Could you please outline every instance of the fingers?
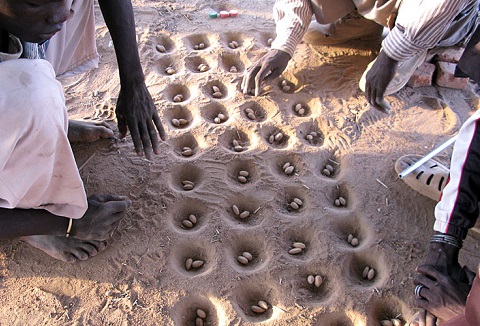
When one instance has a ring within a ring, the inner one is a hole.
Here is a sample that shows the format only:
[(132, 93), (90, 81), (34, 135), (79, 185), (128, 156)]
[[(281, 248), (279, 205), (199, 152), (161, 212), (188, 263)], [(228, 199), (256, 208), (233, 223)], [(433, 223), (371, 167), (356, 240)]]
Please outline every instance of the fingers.
[(125, 119), (122, 115), (117, 112), (117, 117), (119, 133), (120, 133), (120, 138), (124, 138), (126, 135), (128, 130), (127, 125)]
[(426, 316), (426, 326), (436, 326), (436, 324), (437, 318), (433, 315), (427, 311)]
[(144, 124), (140, 124), (139, 128), (141, 141), (143, 146), (143, 150), (147, 159), (150, 160), (152, 159), (152, 145), (150, 136), (151, 136), (149, 128)]
[[(446, 284), (448, 281), (447, 277), (433, 266), (424, 264), (425, 265), (421, 265), (417, 268), (417, 272), (421, 274), (417, 276), (415, 280), (419, 279), (423, 280), (431, 285), (432, 285), (436, 282), (443, 284)], [(428, 285), (425, 283), (419, 283), (421, 284)]]
[(261, 67), (261, 66), (256, 65), (252, 67), (250, 67), (247, 71), (247, 72), (242, 81), (242, 92), (247, 95), (250, 91), (250, 90), (254, 88), (255, 82), (255, 78), (259, 71)]
[[(165, 130), (157, 113), (155, 112), (154, 116), (153, 117), (153, 121), (156, 128), (162, 141), (165, 141), (167, 138)], [(157, 152), (156, 154), (158, 154)]]
[(420, 326), (426, 326), (426, 319), (427, 311), (424, 309), (420, 309), (419, 313), (418, 324)]

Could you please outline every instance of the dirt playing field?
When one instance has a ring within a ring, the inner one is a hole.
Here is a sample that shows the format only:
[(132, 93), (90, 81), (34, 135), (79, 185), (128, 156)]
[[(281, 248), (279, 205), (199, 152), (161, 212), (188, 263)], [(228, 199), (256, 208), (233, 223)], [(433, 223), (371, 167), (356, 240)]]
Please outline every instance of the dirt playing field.
[[(108, 249), (90, 260), (69, 265), (56, 260), (20, 241), (0, 241), (0, 325), (195, 325), (198, 307), (206, 312), (205, 325), (379, 325), (380, 320), (394, 318), (406, 321), (413, 315), (413, 281), (416, 266), (422, 262), (432, 229), (435, 202), (412, 191), (394, 172), (395, 160), (406, 153), (425, 154), (455, 134), (466, 119), (480, 106), (472, 84), (460, 91), (437, 87), (408, 88), (387, 99), (393, 107), (389, 116), (372, 110), (356, 84), (367, 65), (378, 54), (378, 45), (354, 43), (335, 47), (300, 45), (287, 70), (258, 97), (245, 96), (238, 90), (244, 71), (268, 50), (267, 40), (275, 37), (272, 9), (274, 1), (168, 1), (134, 0), (139, 50), (149, 88), (160, 114), (169, 139), (161, 145), (161, 153), (152, 162), (135, 155), (131, 138), (73, 147), (88, 194), (111, 193), (130, 196), (134, 203), (110, 242)], [(100, 67), (82, 76), (62, 81), (71, 118), (108, 120), (115, 126), (114, 108), (120, 85), (110, 36), (98, 9), (97, 32)], [(461, 262), (474, 269), (480, 260), (478, 246), (480, 234), (471, 232), (462, 251)], [(239, 9), (238, 18), (208, 19), (211, 10)], [(262, 300), (268, 304), (265, 312), (255, 313), (250, 307)], [(448, 166), (452, 147), (436, 158)], [(368, 278), (362, 275), (366, 267), (373, 269)], [(291, 90), (282, 91), (283, 79)], [(317, 286), (307, 276), (317, 276)], [(174, 99), (179, 93), (184, 97), (177, 103)]]

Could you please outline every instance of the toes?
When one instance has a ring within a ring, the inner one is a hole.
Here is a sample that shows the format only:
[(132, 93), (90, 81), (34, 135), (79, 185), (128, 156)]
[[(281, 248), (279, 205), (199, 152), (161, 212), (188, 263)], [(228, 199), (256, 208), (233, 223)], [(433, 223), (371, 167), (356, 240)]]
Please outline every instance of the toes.
[(74, 263), (77, 261), (77, 258), (70, 253), (64, 253), (63, 255), (54, 257), (64, 262), (73, 264)]

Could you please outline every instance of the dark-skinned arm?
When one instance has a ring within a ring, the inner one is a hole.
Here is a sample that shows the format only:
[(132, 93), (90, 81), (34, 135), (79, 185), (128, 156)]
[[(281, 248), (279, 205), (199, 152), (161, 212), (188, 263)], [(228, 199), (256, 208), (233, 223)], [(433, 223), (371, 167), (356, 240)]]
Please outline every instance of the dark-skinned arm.
[(129, 129), (131, 134), (135, 149), (138, 155), (145, 153), (147, 159), (152, 159), (152, 153), (159, 154), (158, 132), (161, 139), (165, 139), (165, 133), (152, 98), (145, 84), (145, 78), (141, 65), (136, 41), (135, 24), (132, 5), (130, 0), (99, 0), (100, 7), (113, 41), (119, 69), (121, 88), (117, 103), (116, 112), (120, 136), (124, 137)]
[(387, 88), (394, 76), (398, 66), (398, 62), (388, 56), (385, 52), (381, 51), (374, 63), (366, 75), (365, 92), (369, 103), (376, 109), (385, 113), (389, 113), (391, 107), (384, 99), (384, 95)]

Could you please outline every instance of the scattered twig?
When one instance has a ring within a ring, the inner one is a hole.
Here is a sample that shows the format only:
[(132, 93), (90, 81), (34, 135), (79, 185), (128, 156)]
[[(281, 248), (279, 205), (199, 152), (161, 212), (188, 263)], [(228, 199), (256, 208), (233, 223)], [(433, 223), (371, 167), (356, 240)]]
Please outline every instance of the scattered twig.
[(82, 171), (82, 170), (91, 160), (96, 154), (98, 152), (94, 152), (79, 168), (78, 170), (80, 171), (78, 172)]
[(376, 181), (384, 187), (388, 189), (388, 186), (386, 185), (377, 178)]

